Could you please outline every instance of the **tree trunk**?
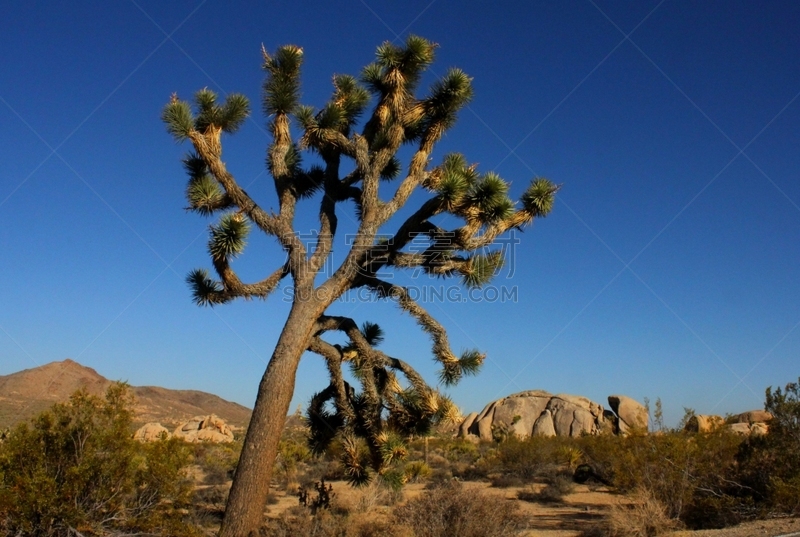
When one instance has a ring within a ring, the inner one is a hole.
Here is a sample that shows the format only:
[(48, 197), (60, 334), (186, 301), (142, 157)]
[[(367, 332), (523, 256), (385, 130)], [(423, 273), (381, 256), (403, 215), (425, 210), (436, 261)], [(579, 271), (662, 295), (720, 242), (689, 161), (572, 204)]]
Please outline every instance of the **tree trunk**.
[(295, 302), (259, 386), (258, 393), (227, 503), (219, 537), (256, 537), (263, 520), (273, 467), (277, 454), (279, 442), (293, 395), (297, 368), (301, 357), (306, 349), (316, 318), (309, 303)]

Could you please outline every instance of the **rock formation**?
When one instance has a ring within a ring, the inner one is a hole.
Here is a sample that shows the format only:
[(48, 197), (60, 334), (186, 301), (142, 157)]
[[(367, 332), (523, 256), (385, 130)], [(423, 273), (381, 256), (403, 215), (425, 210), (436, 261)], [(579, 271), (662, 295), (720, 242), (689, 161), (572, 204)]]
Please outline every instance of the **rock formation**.
[(490, 403), (478, 414), (473, 413), (467, 416), (459, 428), (459, 437), (468, 437), (472, 435), (482, 440), (491, 440), (496, 436), (512, 434), (520, 438), (534, 436), (580, 436), (584, 434), (598, 434), (611, 431), (614, 425), (607, 420), (602, 405), (580, 396), (562, 394), (554, 395), (542, 390), (532, 390), (511, 395)]
[(490, 403), (479, 413), (470, 413), (459, 426), (458, 437), (489, 440), (512, 434), (519, 438), (534, 436), (573, 436), (619, 433), (626, 434), (633, 429), (647, 431), (648, 421), (646, 409), (633, 399), (620, 395), (610, 396), (608, 400), (615, 412), (604, 410), (603, 406), (585, 397), (565, 394), (554, 395), (542, 390), (531, 390), (514, 394)]
[(684, 430), (693, 433), (707, 433), (718, 429), (724, 426), (725, 420), (721, 416), (715, 415), (693, 415), (686, 423)]
[(161, 439), (162, 438), (169, 439), (172, 435), (168, 430), (159, 423), (155, 422), (150, 422), (139, 428), (133, 435), (134, 440), (142, 442), (153, 442)]
[(751, 410), (733, 417), (734, 422), (726, 426), (733, 432), (744, 436), (755, 435), (762, 435), (767, 434), (769, 428), (768, 423), (773, 417), (771, 413), (761, 410)]
[(196, 416), (176, 428), (173, 434), (177, 437), (191, 443), (202, 442), (225, 443), (234, 441), (234, 435), (230, 427), (222, 419), (217, 416), (212, 414), (207, 416)]
[(752, 410), (731, 417), (726, 420), (720, 416), (714, 415), (696, 415), (691, 417), (686, 424), (684, 430), (693, 433), (708, 433), (723, 427), (734, 433), (745, 436), (766, 434), (768, 431), (768, 423), (773, 417), (770, 413), (762, 410)]
[(647, 432), (649, 419), (648, 413), (645, 407), (631, 398), (623, 395), (612, 395), (608, 397), (609, 405), (618, 418), (616, 432), (624, 435), (629, 433), (633, 430)]

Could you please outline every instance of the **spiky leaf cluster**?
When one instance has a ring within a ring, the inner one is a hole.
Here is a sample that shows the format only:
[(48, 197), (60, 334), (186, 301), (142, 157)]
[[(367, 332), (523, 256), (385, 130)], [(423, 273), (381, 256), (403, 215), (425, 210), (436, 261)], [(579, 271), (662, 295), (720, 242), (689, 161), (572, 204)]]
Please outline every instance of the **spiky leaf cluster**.
[(222, 290), (220, 284), (209, 277), (208, 271), (203, 269), (196, 269), (187, 274), (186, 281), (191, 289), (194, 303), (201, 306), (212, 306), (223, 301), (219, 297)]
[(209, 252), (213, 260), (224, 260), (239, 255), (244, 249), (246, 245), (246, 238), (250, 231), (250, 227), (245, 217), (239, 213), (229, 213), (222, 216), (217, 224), (210, 227), (210, 239), (208, 245)]
[(453, 386), (465, 376), (475, 375), (480, 369), (485, 359), (485, 354), (481, 353), (478, 350), (472, 349), (462, 353), (461, 357), (457, 360), (446, 362), (440, 372), (440, 381), (447, 386)]
[(264, 93), (263, 104), (265, 114), (269, 116), (280, 114), (288, 114), (293, 112), (298, 103), (300, 92), (300, 82), (299, 78), (303, 57), (302, 48), (292, 45), (279, 47), (274, 56), (270, 56), (262, 47), (264, 61), (263, 68), (268, 75), (263, 88)]
[(210, 173), (204, 160), (193, 153), (186, 156), (183, 161), (185, 170), (189, 176), (189, 180), (186, 191), (186, 196), (189, 203), (188, 209), (195, 211), (204, 216), (208, 216), (219, 210), (229, 206), (230, 202), (217, 181)]
[(504, 263), (504, 258), (501, 251), (495, 251), (487, 254), (477, 254), (471, 257), (461, 270), (463, 284), (469, 288), (479, 288), (488, 283), (498, 272), (502, 267)]
[(438, 140), (444, 132), (451, 128), (455, 124), (457, 117), (457, 112), (472, 99), (473, 93), (470, 77), (460, 69), (453, 68), (448, 71), (443, 78), (435, 82), (431, 90), (431, 95), (422, 103), (425, 115), (420, 125), (420, 129), (426, 132), (431, 131), (433, 140)]
[(535, 217), (544, 217), (548, 215), (552, 209), (558, 187), (548, 180), (544, 178), (536, 178), (522, 196), (521, 201), (525, 210)]
[(203, 133), (211, 124), (230, 134), (237, 131), (249, 114), (249, 100), (242, 94), (229, 94), (224, 105), (217, 105), (217, 94), (205, 87), (194, 95), (198, 113), (195, 119), (195, 129)]
[(372, 92), (379, 95), (384, 94), (395, 88), (403, 88), (408, 92), (412, 92), (416, 87), (424, 70), (433, 62), (436, 45), (421, 37), (412, 35), (406, 41), (404, 46), (398, 46), (388, 41), (379, 46), (376, 52), (376, 62), (365, 67), (361, 75), (362, 80)]
[(204, 132), (212, 126), (224, 132), (235, 133), (250, 114), (249, 101), (244, 95), (235, 93), (228, 95), (223, 105), (217, 105), (217, 95), (206, 87), (195, 94), (196, 113), (193, 113), (191, 105), (186, 101), (180, 101), (175, 94), (162, 111), (162, 119), (165, 123), (168, 131), (177, 141), (182, 141), (189, 137), (191, 131)]

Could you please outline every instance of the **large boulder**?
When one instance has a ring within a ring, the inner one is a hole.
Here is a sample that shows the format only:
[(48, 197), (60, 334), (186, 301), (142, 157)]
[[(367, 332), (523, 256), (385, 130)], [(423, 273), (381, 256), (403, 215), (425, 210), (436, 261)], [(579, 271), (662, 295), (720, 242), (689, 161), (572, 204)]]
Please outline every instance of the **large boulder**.
[(171, 435), (169, 431), (159, 423), (155, 422), (150, 422), (139, 428), (133, 435), (134, 440), (142, 442), (153, 442), (162, 439), (162, 438), (167, 439), (171, 437)]
[(633, 431), (647, 432), (648, 428), (649, 418), (647, 410), (643, 405), (631, 398), (623, 395), (612, 395), (608, 397), (609, 405), (616, 415), (618, 419), (616, 433), (625, 435)]
[(584, 434), (596, 434), (611, 428), (604, 422), (604, 411), (602, 406), (584, 397), (562, 394), (554, 395), (542, 390), (532, 390), (514, 394), (490, 403), (476, 416), (470, 415), (466, 418), (459, 429), (459, 436), (464, 437), (471, 435), (477, 436), (482, 440), (492, 440), (495, 434), (512, 434), (520, 438), (525, 438), (532, 435), (543, 436), (580, 436)]
[(773, 419), (772, 413), (762, 410), (752, 410), (736, 415), (733, 419), (734, 423), (746, 423), (750, 424), (767, 422)]
[(714, 415), (694, 415), (686, 422), (685, 431), (695, 433), (707, 433), (724, 427), (729, 431), (742, 436), (759, 435), (767, 434), (768, 430), (768, 423), (773, 417), (771, 413), (761, 410), (752, 410), (731, 417), (727, 419)]
[(718, 429), (724, 426), (725, 420), (721, 416), (715, 415), (693, 415), (686, 423), (684, 430), (693, 433), (708, 433)]
[(207, 416), (196, 416), (176, 428), (173, 434), (177, 437), (192, 443), (202, 442), (223, 443), (234, 442), (234, 435), (231, 429), (222, 418), (212, 414)]

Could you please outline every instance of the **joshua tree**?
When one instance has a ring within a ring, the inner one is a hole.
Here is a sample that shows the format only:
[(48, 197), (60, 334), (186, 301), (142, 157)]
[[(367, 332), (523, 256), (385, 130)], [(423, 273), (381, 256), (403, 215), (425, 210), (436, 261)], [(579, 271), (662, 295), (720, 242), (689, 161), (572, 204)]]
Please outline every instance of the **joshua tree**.
[[(239, 185), (221, 159), (221, 134), (235, 132), (250, 112), (246, 97), (231, 93), (221, 105), (208, 88), (195, 93), (194, 106), (173, 96), (162, 113), (168, 130), (177, 141), (190, 140), (194, 150), (183, 161), (189, 176), (187, 195), (190, 209), (205, 216), (221, 214), (210, 229), (209, 252), (216, 276), (198, 268), (187, 276), (196, 304), (212, 306), (240, 298), (267, 298), (285, 278), (291, 278), (293, 304), (260, 385), (220, 533), (222, 537), (247, 535), (260, 525), (279, 439), (293, 393), (298, 363), (306, 350), (322, 356), (330, 373), (330, 385), (313, 398), (309, 411), (312, 447), (323, 448), (334, 436), (342, 440), (352, 482), (365, 482), (373, 472), (384, 473), (392, 461), (403, 453), (397, 436), (424, 429), (456, 412), (450, 401), (428, 385), (408, 363), (375, 350), (382, 334), (377, 326), (325, 314), (331, 304), (351, 289), (366, 289), (381, 299), (394, 300), (431, 337), (433, 357), (441, 364), (440, 381), (447, 386), (478, 370), (485, 356), (474, 349), (455, 356), (442, 325), (412, 298), (406, 288), (380, 277), (388, 271), (411, 269), (441, 277), (459, 277), (468, 288), (486, 284), (504, 260), (500, 251), (485, 253), (499, 236), (551, 211), (557, 187), (546, 179), (534, 179), (517, 204), (508, 197), (508, 183), (492, 172), (481, 174), (459, 154), (445, 155), (437, 166), (431, 163), (433, 148), (472, 96), (471, 79), (460, 69), (451, 69), (421, 98), (414, 96), (422, 74), (434, 59), (434, 43), (411, 36), (402, 47), (387, 43), (378, 47), (376, 61), (363, 69), (360, 77), (334, 76), (332, 98), (320, 111), (299, 104), (302, 48), (284, 45), (273, 56), (262, 49), (266, 79), (263, 88), (263, 106), (272, 138), (266, 162), (277, 192), (278, 213), (266, 211)], [(243, 251), (252, 227), (276, 239), (286, 253), (274, 272), (254, 284), (241, 281), (230, 262)], [(338, 204), (349, 201), (354, 203), (359, 227), (341, 263), (332, 274), (324, 273), (336, 237)], [(300, 201), (314, 198), (319, 202), (319, 226), (312, 245), (303, 243), (295, 228), (295, 211)], [(387, 235), (384, 227), (418, 188), (428, 193), (428, 198)], [(341, 367), (350, 363), (362, 388), (358, 393), (345, 381)], [(322, 339), (327, 332), (342, 332), (350, 339), (346, 346), (331, 345)], [(411, 145), (413, 154), (405, 169), (396, 155), (404, 144)], [(440, 227), (446, 213), (464, 222), (453, 230)], [(320, 165), (302, 166), (301, 153), (314, 153)], [(294, 139), (290, 132), (290, 117), (299, 125), (300, 135)], [(350, 173), (341, 172), (343, 159), (353, 163)], [(358, 120), (371, 103), (372, 112), (361, 125)]]

